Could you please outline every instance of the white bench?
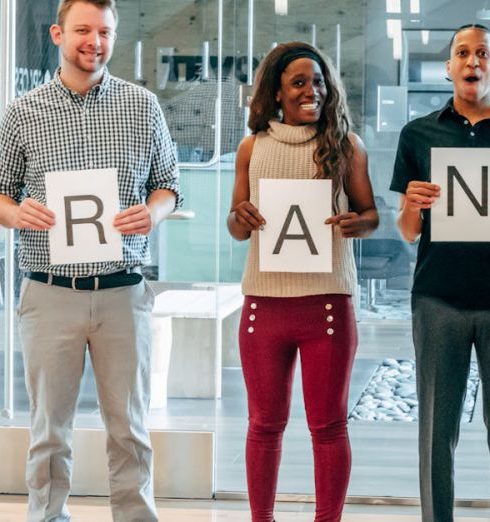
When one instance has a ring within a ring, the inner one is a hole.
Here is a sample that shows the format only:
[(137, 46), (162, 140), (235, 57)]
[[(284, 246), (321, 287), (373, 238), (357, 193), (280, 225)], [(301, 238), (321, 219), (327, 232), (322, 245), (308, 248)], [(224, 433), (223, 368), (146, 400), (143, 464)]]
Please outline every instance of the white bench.
[(239, 284), (207, 285), (195, 285), (189, 290), (167, 290), (157, 295), (152, 315), (154, 337), (152, 365), (152, 407), (164, 407), (167, 395), (172, 398), (221, 398), (222, 341), (224, 320), (234, 314), (239, 312), (243, 304), (243, 298)]

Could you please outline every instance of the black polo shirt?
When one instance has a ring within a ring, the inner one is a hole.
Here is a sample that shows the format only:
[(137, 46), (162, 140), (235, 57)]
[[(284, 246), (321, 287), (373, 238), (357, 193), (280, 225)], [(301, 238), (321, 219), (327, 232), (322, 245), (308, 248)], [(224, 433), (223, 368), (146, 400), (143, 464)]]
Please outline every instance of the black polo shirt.
[[(430, 210), (423, 210), (423, 222), (414, 277), (413, 293), (437, 297), (462, 308), (490, 309), (490, 243), (482, 242), (430, 242)], [(483, 120), (472, 126), (468, 120), (456, 112), (451, 98), (443, 109), (408, 123), (402, 130), (400, 135), (393, 177), (390, 189), (404, 194), (409, 182), (413, 180), (430, 181), (431, 162), (431, 147), (490, 147), (490, 119)]]

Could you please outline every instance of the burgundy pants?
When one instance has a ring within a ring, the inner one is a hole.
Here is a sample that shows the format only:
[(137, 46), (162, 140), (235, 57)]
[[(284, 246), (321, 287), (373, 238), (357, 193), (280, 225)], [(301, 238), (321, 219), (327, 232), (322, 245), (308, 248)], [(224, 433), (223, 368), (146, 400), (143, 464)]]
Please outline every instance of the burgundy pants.
[(241, 359), (248, 396), (249, 420), (246, 448), (247, 481), (253, 522), (272, 522), (278, 471), (281, 455), (282, 436), (288, 420), (295, 364), (298, 351), (300, 355), (305, 408), (313, 446), (315, 474), (316, 506), (315, 522), (340, 522), (350, 473), (351, 457), (347, 428), (347, 403), (350, 375), (357, 343), (357, 334), (351, 298), (346, 295), (330, 294), (290, 298), (246, 297), (242, 313), (239, 338)]

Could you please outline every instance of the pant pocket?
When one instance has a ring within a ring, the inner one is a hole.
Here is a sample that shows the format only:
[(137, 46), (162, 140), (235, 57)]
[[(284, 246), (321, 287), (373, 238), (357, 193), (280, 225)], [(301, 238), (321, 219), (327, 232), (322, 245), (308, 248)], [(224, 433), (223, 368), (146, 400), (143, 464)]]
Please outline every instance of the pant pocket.
[(22, 316), (23, 313), (25, 309), (25, 305), (26, 297), (28, 290), (31, 285), (31, 281), (28, 277), (24, 277), (23, 282), (22, 280), (19, 296), (19, 298), (16, 310), (19, 317)]
[(146, 279), (143, 279), (145, 288), (145, 292), (148, 297), (149, 297), (151, 308), (153, 308), (156, 296), (155, 292), (151, 286)]

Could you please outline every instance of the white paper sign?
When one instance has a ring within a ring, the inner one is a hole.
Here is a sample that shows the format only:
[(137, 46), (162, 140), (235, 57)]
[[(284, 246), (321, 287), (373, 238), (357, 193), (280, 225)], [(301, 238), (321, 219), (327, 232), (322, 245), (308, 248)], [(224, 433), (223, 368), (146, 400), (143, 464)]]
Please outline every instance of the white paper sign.
[(56, 214), (56, 225), (49, 231), (50, 259), (52, 264), (67, 264), (122, 260), (122, 236), (112, 225), (114, 217), (120, 210), (118, 186), (116, 169), (94, 169), (96, 170), (56, 172), (47, 173), (45, 178), (47, 207)]
[(431, 148), (431, 181), (441, 187), (440, 197), (433, 205), (431, 211), (431, 240), (437, 242), (441, 241), (450, 242), (490, 242), (490, 221), (488, 203), (488, 190), (490, 163), (490, 148)]
[(259, 179), (259, 200), (260, 212), (267, 222), (263, 231), (259, 232), (260, 271), (283, 272), (332, 272), (332, 226), (324, 223), (326, 219), (332, 215), (332, 180), (297, 180)]

